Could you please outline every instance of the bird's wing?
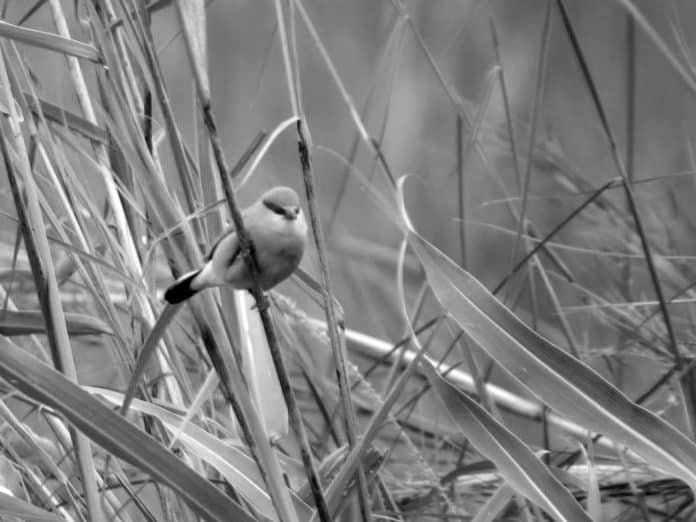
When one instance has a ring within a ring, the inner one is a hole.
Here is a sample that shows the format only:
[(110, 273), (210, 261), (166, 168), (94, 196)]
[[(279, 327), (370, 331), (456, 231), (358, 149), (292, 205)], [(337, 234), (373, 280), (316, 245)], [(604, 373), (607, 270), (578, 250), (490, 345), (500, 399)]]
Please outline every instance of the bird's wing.
[(235, 232), (234, 226), (229, 228), (222, 232), (217, 238), (213, 244), (212, 248), (208, 252), (205, 256), (204, 259), (206, 262), (212, 259), (213, 255), (218, 247), (219, 247), (222, 241)]

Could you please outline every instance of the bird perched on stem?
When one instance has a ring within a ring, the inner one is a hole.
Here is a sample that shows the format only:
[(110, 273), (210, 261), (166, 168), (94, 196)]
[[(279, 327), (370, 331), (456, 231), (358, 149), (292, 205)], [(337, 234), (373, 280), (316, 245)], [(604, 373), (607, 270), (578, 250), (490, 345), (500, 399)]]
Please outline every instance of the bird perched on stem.
[[(279, 186), (271, 189), (265, 193), (252, 205), (242, 212), (245, 227), (253, 246), (259, 270), (259, 282), (263, 290), (268, 290), (287, 278), (299, 265), (305, 248), (307, 225), (302, 211), (297, 193), (289, 187)], [(182, 276), (165, 291), (164, 298), (167, 302), (174, 304), (182, 302), (205, 288), (228, 285), (236, 289), (251, 289), (253, 283), (249, 269), (241, 253), (238, 237), (235, 230), (231, 230), (221, 236), (207, 255), (203, 267)]]

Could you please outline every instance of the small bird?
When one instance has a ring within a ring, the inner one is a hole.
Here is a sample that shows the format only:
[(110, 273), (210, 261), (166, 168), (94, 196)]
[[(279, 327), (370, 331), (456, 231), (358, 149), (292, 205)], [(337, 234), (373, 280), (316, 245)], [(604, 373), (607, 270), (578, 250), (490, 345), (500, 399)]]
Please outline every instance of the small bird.
[[(264, 193), (256, 202), (242, 212), (245, 227), (253, 244), (259, 271), (259, 280), (263, 290), (268, 290), (290, 276), (299, 265), (302, 258), (306, 242), (307, 224), (302, 211), (297, 193), (289, 187), (277, 186)], [(250, 273), (241, 253), (237, 234), (235, 230), (229, 230), (219, 238), (205, 258), (206, 263), (200, 269), (183, 275), (165, 291), (164, 298), (168, 303), (174, 304), (182, 302), (205, 288), (228, 285), (236, 289), (250, 289), (253, 283)]]

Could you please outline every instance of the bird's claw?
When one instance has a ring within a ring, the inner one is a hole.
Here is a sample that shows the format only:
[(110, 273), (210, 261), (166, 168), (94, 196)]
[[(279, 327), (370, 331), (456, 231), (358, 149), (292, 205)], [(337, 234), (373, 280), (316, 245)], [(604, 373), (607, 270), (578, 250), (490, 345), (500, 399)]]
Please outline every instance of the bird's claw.
[[(252, 305), (251, 310), (259, 310), (259, 312), (262, 312), (268, 309), (270, 305), (268, 297), (264, 294), (262, 292), (261, 297), (261, 298)], [(253, 292), (249, 291), (251, 292), (253, 297)]]

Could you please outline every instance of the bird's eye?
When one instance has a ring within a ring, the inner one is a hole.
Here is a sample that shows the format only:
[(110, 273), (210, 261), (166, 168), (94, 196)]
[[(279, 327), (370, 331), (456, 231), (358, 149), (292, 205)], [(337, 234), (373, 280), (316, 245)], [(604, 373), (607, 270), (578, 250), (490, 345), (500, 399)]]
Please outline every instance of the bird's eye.
[(276, 214), (281, 215), (285, 215), (285, 210), (280, 206), (270, 201), (265, 201), (263, 202), (266, 207), (270, 210)]

